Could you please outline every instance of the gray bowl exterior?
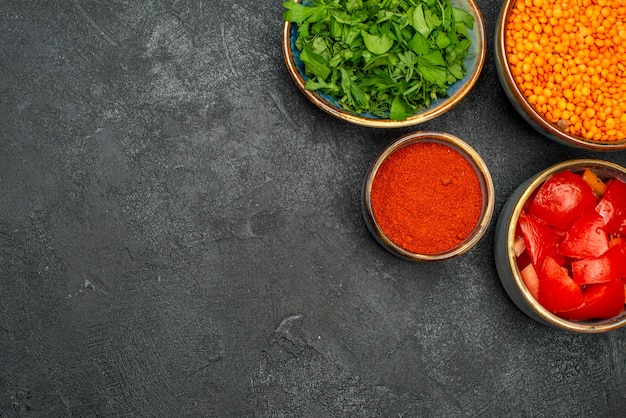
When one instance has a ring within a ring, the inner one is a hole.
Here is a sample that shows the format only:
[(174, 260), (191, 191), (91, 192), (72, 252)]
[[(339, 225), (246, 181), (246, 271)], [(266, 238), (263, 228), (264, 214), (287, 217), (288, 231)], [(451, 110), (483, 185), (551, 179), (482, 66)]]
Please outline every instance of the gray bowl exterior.
[(512, 222), (512, 217), (514, 209), (520, 197), (526, 188), (536, 177), (536, 176), (529, 179), (518, 187), (512, 194), (506, 202), (501, 211), (495, 226), (494, 239), (494, 256), (496, 268), (501, 284), (510, 298), (519, 309), (531, 318), (545, 325), (556, 327), (555, 325), (545, 320), (533, 310), (517, 287), (512, 269), (517, 267), (510, 264), (508, 258), (509, 244), (507, 234), (508, 225)]

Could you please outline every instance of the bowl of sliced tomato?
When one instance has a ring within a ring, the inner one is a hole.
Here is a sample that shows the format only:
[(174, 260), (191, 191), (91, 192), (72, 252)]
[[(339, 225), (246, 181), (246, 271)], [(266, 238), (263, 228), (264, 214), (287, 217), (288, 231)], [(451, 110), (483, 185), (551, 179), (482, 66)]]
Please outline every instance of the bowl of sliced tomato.
[(533, 176), (517, 188), (506, 202), (497, 221), (494, 239), (494, 253), (498, 275), (505, 290), (516, 306), (528, 316), (543, 324), (579, 333), (600, 333), (626, 326), (626, 168), (612, 162), (595, 159), (574, 159), (557, 164)]

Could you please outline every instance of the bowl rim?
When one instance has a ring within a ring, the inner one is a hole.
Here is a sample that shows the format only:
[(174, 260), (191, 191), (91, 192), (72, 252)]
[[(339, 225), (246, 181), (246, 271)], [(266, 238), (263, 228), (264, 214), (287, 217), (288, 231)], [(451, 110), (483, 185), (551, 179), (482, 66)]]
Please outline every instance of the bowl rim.
[[(450, 0), (454, 3), (461, 1), (468, 6), (475, 19), (474, 28), (478, 42), (476, 58), (476, 64), (473, 69), (468, 75), (467, 81), (461, 85), (459, 89), (436, 106), (425, 109), (403, 120), (396, 120), (380, 118), (374, 118), (356, 114), (331, 104), (315, 91), (305, 89), (305, 81), (297, 67), (291, 46), (290, 35), (292, 23), (287, 21), (283, 22), (282, 41), (282, 53), (288, 72), (298, 88), (312, 103), (325, 112), (339, 119), (358, 125), (376, 128), (399, 128), (413, 126), (425, 122), (443, 114), (458, 104), (470, 91), (476, 83), (484, 67), (486, 61), (487, 41), (485, 23), (482, 13), (475, 0)], [(290, 0), (297, 3), (301, 0)]]
[(518, 104), (531, 120), (536, 124), (539, 131), (544, 130), (546, 136), (563, 142), (569, 145), (595, 151), (617, 151), (626, 150), (626, 139), (619, 141), (610, 141), (604, 142), (589, 140), (579, 136), (570, 134), (558, 128), (558, 126), (544, 119), (529, 103), (517, 84), (509, 66), (506, 50), (506, 30), (509, 13), (513, 8), (518, 0), (504, 0), (499, 13), (496, 27), (495, 42), (495, 52), (497, 67), (500, 78), (508, 87), (507, 91), (509, 98), (514, 104)]
[[(488, 167), (478, 152), (466, 142), (455, 136), (444, 132), (430, 131), (417, 131), (402, 136), (387, 146), (380, 152), (371, 165), (364, 179), (362, 191), (362, 211), (368, 228), (378, 242), (391, 253), (409, 261), (438, 261), (448, 259), (463, 254), (475, 246), (485, 234), (491, 224), (495, 203), (495, 193), (494, 184)], [(393, 153), (403, 147), (421, 142), (421, 143), (438, 143), (449, 147), (457, 151), (472, 165), (480, 183), (482, 194), (482, 204), (481, 213), (475, 227), (464, 241), (447, 251), (434, 254), (421, 254), (410, 252), (399, 246), (387, 237), (379, 226), (374, 216), (371, 201), (371, 188), (375, 177), (382, 163)]]
[(515, 255), (514, 245), (516, 229), (519, 216), (529, 197), (549, 178), (553, 175), (566, 170), (581, 171), (586, 168), (596, 168), (612, 174), (626, 181), (626, 168), (612, 162), (593, 158), (581, 158), (564, 161), (551, 166), (532, 177), (523, 185), (523, 190), (517, 198), (507, 222), (505, 235), (507, 263), (514, 283), (524, 301), (541, 320), (549, 324), (566, 330), (584, 333), (597, 333), (619, 328), (626, 325), (626, 309), (618, 316), (609, 319), (594, 321), (574, 321), (565, 319), (554, 314), (546, 309), (533, 297), (522, 279)]

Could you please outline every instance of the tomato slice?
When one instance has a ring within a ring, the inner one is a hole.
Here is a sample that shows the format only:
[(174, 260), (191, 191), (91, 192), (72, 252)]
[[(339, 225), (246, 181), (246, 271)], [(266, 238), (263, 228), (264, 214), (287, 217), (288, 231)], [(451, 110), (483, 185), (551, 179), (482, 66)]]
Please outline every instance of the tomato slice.
[(609, 240), (605, 228), (604, 219), (594, 210), (590, 210), (577, 219), (567, 231), (563, 240), (559, 246), (558, 251), (560, 255), (579, 259), (586, 258), (593, 258), (598, 257), (608, 250), (608, 244)]
[(533, 264), (529, 264), (520, 271), (521, 276), (525, 285), (535, 300), (539, 300), (539, 279), (536, 271)]
[(526, 246), (523, 237), (520, 235), (515, 238), (514, 245), (514, 252), (516, 257), (520, 257), (521, 254), (526, 250)]
[(573, 280), (580, 285), (602, 283), (617, 280), (624, 276), (626, 272), (626, 244), (621, 242), (611, 246), (601, 257), (583, 259), (574, 261), (571, 264)]
[(586, 286), (582, 293), (583, 303), (580, 307), (569, 311), (561, 312), (558, 315), (564, 318), (574, 320), (601, 319), (607, 319), (615, 316), (621, 313), (624, 308), (625, 299), (624, 284), (623, 280), (617, 280), (610, 282), (590, 285)]
[(552, 256), (546, 256), (541, 270), (539, 274), (539, 280), (538, 301), (544, 308), (551, 312), (555, 313), (574, 310), (583, 304), (583, 298), (581, 288), (569, 275), (566, 269), (561, 266)]
[(613, 179), (608, 183), (606, 192), (596, 206), (596, 210), (603, 218), (606, 225), (606, 229), (608, 233), (615, 233), (619, 231), (622, 226), (626, 221), (626, 183), (625, 183), (619, 179)]
[(593, 190), (589, 184), (582, 179), (582, 177), (570, 171), (565, 171), (556, 174), (547, 180), (538, 191), (529, 208), (530, 213), (542, 219), (550, 225), (560, 230), (565, 230), (569, 228), (577, 218), (590, 209), (596, 207), (596, 198)]
[(625, 218), (618, 230), (617, 233), (622, 236), (626, 236), (626, 220)]
[(518, 222), (519, 227), (532, 263), (538, 271), (546, 256), (554, 253), (557, 249), (557, 245), (559, 241), (559, 237), (555, 231), (546, 223), (541, 219), (529, 214), (522, 212), (519, 217)]

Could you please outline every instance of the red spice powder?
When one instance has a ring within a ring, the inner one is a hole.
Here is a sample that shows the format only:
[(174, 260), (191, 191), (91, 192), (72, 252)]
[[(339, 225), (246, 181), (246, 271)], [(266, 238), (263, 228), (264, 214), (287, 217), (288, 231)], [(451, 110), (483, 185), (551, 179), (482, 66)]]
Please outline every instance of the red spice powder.
[(457, 151), (440, 143), (417, 142), (403, 147), (395, 151), (381, 164), (373, 181), (371, 191), (371, 203), (375, 219), (385, 235), (397, 245), (411, 252), (426, 254), (434, 254), (448, 250), (463, 241), (472, 231), (478, 222), (482, 206), (482, 194), (478, 177), (470, 162)]

